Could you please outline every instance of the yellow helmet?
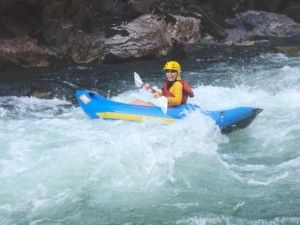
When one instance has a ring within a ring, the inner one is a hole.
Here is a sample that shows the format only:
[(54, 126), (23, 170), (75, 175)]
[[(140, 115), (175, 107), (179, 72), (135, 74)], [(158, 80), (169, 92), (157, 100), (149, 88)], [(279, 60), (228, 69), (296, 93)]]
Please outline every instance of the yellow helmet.
[(170, 61), (166, 63), (163, 69), (166, 70), (176, 70), (177, 72), (181, 72), (181, 67), (179, 63), (175, 61)]

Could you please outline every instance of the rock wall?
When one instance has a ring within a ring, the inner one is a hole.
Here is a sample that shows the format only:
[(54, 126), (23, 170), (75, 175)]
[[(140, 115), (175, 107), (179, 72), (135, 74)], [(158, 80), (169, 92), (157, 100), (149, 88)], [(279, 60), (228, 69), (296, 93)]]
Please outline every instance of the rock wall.
[[(262, 45), (270, 49), (279, 49), (285, 46), (299, 46), (300, 3), (295, 0), (269, 0), (265, 1), (251, 0), (190, 0), (184, 1), (172, 0), (20, 0), (0, 0), (0, 66), (11, 65), (26, 67), (47, 67), (60, 63), (88, 63), (92, 62), (111, 63), (139, 58), (160, 57), (179, 53), (187, 57), (196, 58), (198, 53), (203, 57), (209, 49), (222, 48), (232, 49), (222, 56), (242, 51), (240, 47), (234, 52), (235, 46), (247, 46), (248, 50), (250, 40), (253, 46)], [(254, 48), (256, 52), (261, 48)]]

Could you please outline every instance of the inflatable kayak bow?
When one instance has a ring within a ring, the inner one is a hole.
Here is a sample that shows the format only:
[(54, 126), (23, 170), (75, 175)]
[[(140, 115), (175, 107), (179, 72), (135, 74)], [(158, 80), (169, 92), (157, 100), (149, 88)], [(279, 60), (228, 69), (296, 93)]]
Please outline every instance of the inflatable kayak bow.
[(159, 120), (164, 122), (171, 123), (177, 120), (185, 117), (188, 111), (193, 111), (197, 109), (202, 111), (202, 113), (212, 118), (219, 127), (223, 133), (228, 133), (234, 130), (244, 128), (248, 126), (262, 110), (261, 108), (241, 107), (231, 109), (216, 111), (209, 111), (201, 109), (200, 107), (194, 104), (184, 104), (174, 108), (168, 108), (167, 114), (164, 114), (160, 107), (146, 106), (142, 106), (123, 103), (118, 102), (107, 99), (98, 94), (97, 93), (85, 90), (76, 90), (76, 96), (79, 104), (87, 115), (93, 118), (111, 119), (120, 120), (138, 121), (149, 120)]

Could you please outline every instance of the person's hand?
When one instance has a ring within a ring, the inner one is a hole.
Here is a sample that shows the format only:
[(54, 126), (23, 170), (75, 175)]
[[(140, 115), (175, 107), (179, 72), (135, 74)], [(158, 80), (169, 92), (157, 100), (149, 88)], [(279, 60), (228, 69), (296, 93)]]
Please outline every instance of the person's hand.
[(158, 98), (161, 97), (158, 92), (154, 92), (153, 95), (154, 98)]
[(147, 83), (145, 83), (143, 87), (145, 87), (143, 88), (147, 90), (151, 89), (151, 86)]

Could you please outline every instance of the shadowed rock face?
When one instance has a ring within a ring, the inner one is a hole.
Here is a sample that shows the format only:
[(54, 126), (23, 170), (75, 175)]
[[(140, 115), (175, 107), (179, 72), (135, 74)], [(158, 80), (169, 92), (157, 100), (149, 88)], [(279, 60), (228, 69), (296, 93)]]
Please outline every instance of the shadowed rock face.
[(55, 56), (56, 58), (57, 54), (49, 48), (45, 46), (38, 44), (38, 41), (27, 36), (18, 36), (13, 39), (9, 40), (0, 40), (1, 58), (8, 60), (17, 65), (22, 65), (25, 67), (37, 66), (38, 67), (46, 67), (50, 65), (48, 59)]
[(138, 18), (127, 24), (121, 25), (114, 28), (123, 32), (124, 35), (118, 34), (105, 40), (105, 44), (107, 51), (106, 59), (121, 57), (122, 58), (138, 58), (147, 56), (160, 57), (167, 55), (172, 47), (174, 42), (185, 43), (200, 41), (200, 30), (201, 20), (191, 17), (173, 16), (175, 23), (167, 23), (163, 16), (147, 14)]
[[(183, 52), (175, 50), (179, 47), (183, 50), (190, 49), (182, 55), (191, 56), (191, 50), (200, 51), (204, 47), (198, 48), (194, 47), (208, 42), (202, 37), (211, 37), (207, 49), (215, 43), (227, 47), (229, 43), (248, 41), (265, 40), (270, 42), (267, 46), (299, 45), (299, 24), (295, 23), (291, 18), (254, 10), (262, 10), (279, 13), (285, 13), (299, 22), (300, 18), (299, 14), (300, 4), (290, 0), (259, 1), (255, 0), (227, 0), (203, 1), (190, 0), (186, 1), (172, 0), (72, 0), (29, 0), (25, 1), (15, 0), (0, 0), (0, 65), (11, 64), (26, 67), (47, 67), (58, 61), (65, 63), (88, 63), (94, 61), (101, 61), (105, 63), (113, 63), (117, 61), (151, 57), (163, 57), (173, 52)], [(239, 47), (244, 44), (238, 43)]]
[(248, 11), (236, 15), (236, 19), (233, 19), (234, 23), (244, 23), (244, 29), (246, 25), (253, 27), (245, 34), (247, 35), (242, 38), (251, 40), (262, 39), (267, 39), (271, 41), (275, 45), (286, 45), (296, 43), (300, 43), (300, 24), (296, 23), (293, 19), (285, 15), (259, 11)]

